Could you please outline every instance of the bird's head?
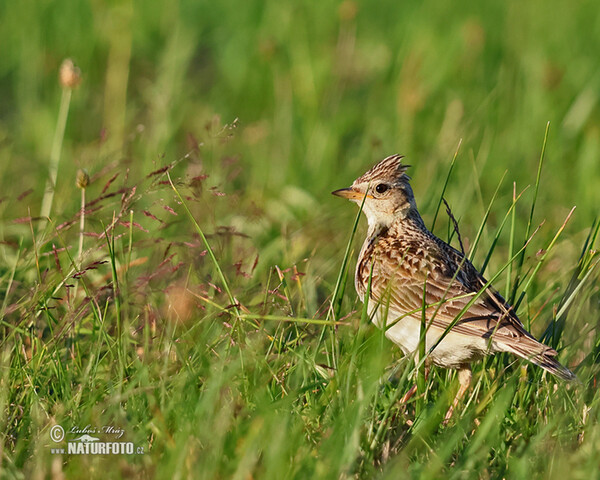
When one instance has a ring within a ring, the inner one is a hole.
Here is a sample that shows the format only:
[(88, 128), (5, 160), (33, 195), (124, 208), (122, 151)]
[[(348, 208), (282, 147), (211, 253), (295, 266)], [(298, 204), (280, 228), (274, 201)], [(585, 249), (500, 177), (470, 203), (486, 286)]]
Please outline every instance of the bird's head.
[(405, 219), (412, 211), (416, 212), (416, 204), (406, 171), (409, 166), (402, 163), (402, 155), (393, 155), (386, 158), (355, 180), (350, 187), (337, 190), (331, 194), (351, 200), (359, 205), (363, 204), (363, 210), (366, 215), (370, 227), (378, 226), (390, 226), (394, 221)]

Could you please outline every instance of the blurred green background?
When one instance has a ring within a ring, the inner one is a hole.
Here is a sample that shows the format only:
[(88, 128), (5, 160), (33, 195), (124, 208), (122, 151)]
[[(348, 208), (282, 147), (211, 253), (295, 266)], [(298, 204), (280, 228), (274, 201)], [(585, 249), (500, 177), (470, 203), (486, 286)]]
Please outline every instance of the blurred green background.
[(84, 80), (73, 96), (61, 167), (65, 179), (79, 165), (97, 171), (106, 160), (122, 157), (134, 165), (150, 165), (163, 155), (169, 160), (190, 151), (190, 134), (202, 142), (204, 129), (216, 114), (224, 124), (240, 119), (233, 152), (241, 156), (245, 174), (231, 188), (248, 188), (270, 197), (278, 197), (284, 186), (292, 183), (316, 198), (318, 208), (331, 209), (328, 191), (346, 184), (378, 159), (395, 152), (407, 155), (420, 203), (440, 192), (435, 181), (444, 176), (459, 139), (463, 139), (456, 174), (457, 193), (450, 197), (458, 216), (463, 216), (476, 198), (472, 180), (473, 168), (480, 172), (484, 194), (495, 188), (504, 170), (509, 170), (505, 192), (510, 197), (512, 180), (522, 187), (534, 178), (546, 121), (551, 124), (542, 200), (556, 208), (580, 204), (579, 225), (588, 224), (600, 199), (599, 156), (600, 21), (596, 2), (533, 1), (483, 2), (312, 1), (282, 2), (234, 1), (26, 1), (0, 4), (0, 91), (0, 127), (3, 183), (6, 192), (15, 194), (16, 185), (41, 190), (57, 114), (60, 92), (56, 79), (61, 60), (70, 56), (81, 69)]
[[(172, 174), (213, 246), (237, 299), (254, 313), (324, 318), (356, 210), (330, 195), (388, 154), (405, 154), (420, 211), (430, 226), (455, 152), (460, 146), (445, 194), (467, 243), (473, 241), (491, 198), (502, 179), (474, 264), (480, 266), (516, 193), (526, 190), (517, 206), (513, 233), (504, 227), (488, 270), (493, 273), (510, 258), (510, 240), (524, 238), (547, 122), (550, 128), (532, 229), (546, 221), (527, 253), (524, 270), (530, 273), (574, 204), (578, 207), (547, 263), (535, 276), (520, 312), (539, 337), (564, 298), (572, 299), (569, 281), (600, 202), (600, 17), (597, 1), (365, 1), (198, 1), (0, 0), (0, 221), (4, 325), (2, 374), (0, 430), (7, 426), (3, 444), (12, 478), (23, 465), (43, 477), (57, 461), (47, 450), (47, 427), (57, 421), (115, 421), (153, 448), (130, 473), (125, 461), (109, 467), (124, 476), (210, 471), (215, 478), (246, 477), (259, 457), (274, 479), (292, 471), (297, 478), (346, 478), (358, 471), (366, 479), (392, 460), (389, 473), (428, 470), (432, 478), (456, 464), (455, 479), (472, 469), (492, 479), (499, 470), (530, 479), (532, 470), (566, 476), (576, 464), (582, 479), (597, 471), (599, 409), (595, 389), (551, 398), (548, 381), (520, 382), (519, 370), (503, 377), (504, 359), (477, 366), (478, 386), (458, 428), (437, 429), (434, 409), (428, 405), (423, 445), (406, 433), (408, 413), (397, 405), (393, 384), (378, 381), (399, 353), (369, 330), (367, 346), (354, 342), (359, 305), (348, 279), (342, 311), (354, 324), (339, 329), (340, 364), (364, 354), (367, 359), (348, 374), (347, 395), (337, 395), (346, 370), (325, 369), (319, 328), (245, 323), (233, 334), (221, 309), (230, 301), (213, 283), (216, 275), (169, 185), (146, 175), (180, 159)], [(38, 248), (29, 218), (39, 215), (61, 97), (57, 71), (65, 58), (72, 58), (82, 73), (82, 83), (73, 91), (60, 162), (52, 219), (69, 225)], [(91, 172), (88, 200), (138, 186), (133, 207), (116, 194), (89, 213), (86, 261), (111, 260), (85, 275), (108, 320), (98, 327), (81, 290), (71, 300), (68, 281), (78, 286), (65, 251), (75, 252), (80, 195), (74, 181), (79, 167)], [(569, 318), (580, 323), (565, 330), (566, 359), (576, 366), (597, 344), (598, 287), (587, 284)], [(140, 228), (118, 224), (116, 254), (98, 237), (117, 210), (126, 208)], [(111, 328), (122, 318), (109, 293), (119, 275), (123, 291), (123, 319), (133, 327), (119, 338)], [(438, 371), (429, 395), (442, 405), (454, 378)], [(94, 466), (91, 476), (104, 473), (102, 461), (78, 457), (66, 468), (80, 476)], [(70, 321), (77, 325), (75, 365), (60, 371), (61, 359), (71, 352)], [(452, 231), (443, 213), (436, 224), (436, 233), (446, 240)], [(593, 428), (579, 449), (587, 416)], [(190, 291), (210, 297), (211, 305), (189, 296)], [(508, 291), (513, 279), (508, 272), (499, 284)], [(265, 449), (264, 439), (276, 436), (275, 449)], [(475, 428), (470, 416), (480, 416), (485, 428)], [(556, 458), (556, 468), (545, 462), (547, 452)], [(404, 376), (397, 391), (410, 387)]]

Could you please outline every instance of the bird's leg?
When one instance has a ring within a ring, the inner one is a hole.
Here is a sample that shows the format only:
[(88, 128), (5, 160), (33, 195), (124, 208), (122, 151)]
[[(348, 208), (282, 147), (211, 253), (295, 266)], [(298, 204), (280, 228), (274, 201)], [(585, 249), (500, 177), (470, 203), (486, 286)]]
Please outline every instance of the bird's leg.
[[(400, 399), (400, 403), (403, 404), (407, 402), (412, 398), (417, 391), (418, 387), (415, 383), (404, 396)], [(424, 376), (425, 380), (427, 380), (429, 376), (430, 368), (430, 363), (429, 359), (426, 359), (424, 367), (425, 367), (424, 372)]]
[(404, 395), (400, 400), (400, 404), (404, 404), (408, 402), (417, 391), (417, 384), (414, 384)]
[(445, 425), (450, 419), (455, 409), (469, 387), (471, 382), (472, 374), (471, 370), (469, 366), (464, 366), (463, 368), (459, 369), (458, 374), (459, 383), (460, 385), (457, 393), (452, 403), (445, 416), (444, 421)]

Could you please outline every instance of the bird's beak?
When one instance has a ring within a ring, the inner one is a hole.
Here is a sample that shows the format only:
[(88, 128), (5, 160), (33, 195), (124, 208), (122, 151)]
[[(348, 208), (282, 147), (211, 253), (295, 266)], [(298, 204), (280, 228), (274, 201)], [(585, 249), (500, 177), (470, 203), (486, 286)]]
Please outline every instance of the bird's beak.
[[(362, 200), (364, 198), (365, 194), (356, 190), (351, 187), (343, 188), (332, 192), (333, 195), (337, 196), (351, 200)], [(367, 198), (371, 198), (373, 197), (367, 194)]]

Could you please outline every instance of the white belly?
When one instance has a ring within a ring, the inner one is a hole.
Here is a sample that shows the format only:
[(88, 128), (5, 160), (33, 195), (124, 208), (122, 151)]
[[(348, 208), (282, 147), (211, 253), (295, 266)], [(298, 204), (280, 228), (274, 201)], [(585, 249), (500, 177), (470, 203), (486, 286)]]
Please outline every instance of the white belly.
[[(429, 356), (436, 365), (448, 368), (459, 368), (494, 351), (494, 347), (489, 345), (489, 341), (481, 337), (466, 335), (450, 331)], [(388, 317), (388, 325), (393, 324), (386, 329), (386, 336), (401, 348), (406, 355), (416, 353), (415, 358), (418, 358), (418, 352), (421, 322), (420, 318), (405, 317), (394, 323), (395, 316), (390, 313)], [(426, 351), (428, 352), (444, 333), (441, 329), (431, 326), (426, 332)], [(381, 318), (375, 318), (374, 323), (381, 328)]]

